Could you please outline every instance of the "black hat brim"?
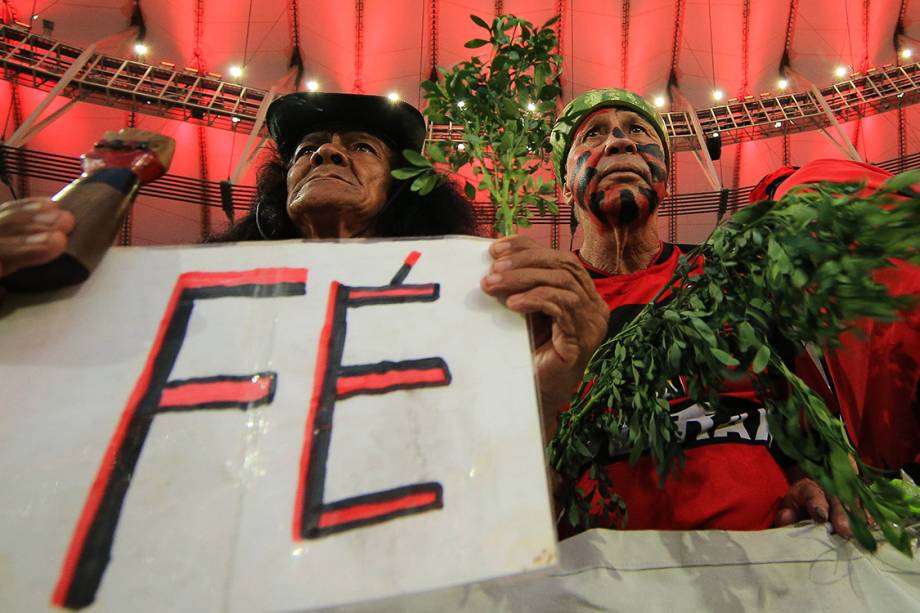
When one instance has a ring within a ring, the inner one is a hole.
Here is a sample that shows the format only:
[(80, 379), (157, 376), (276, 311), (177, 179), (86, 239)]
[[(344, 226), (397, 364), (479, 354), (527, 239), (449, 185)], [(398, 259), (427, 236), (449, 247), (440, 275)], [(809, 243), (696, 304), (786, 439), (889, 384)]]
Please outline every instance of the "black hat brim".
[(421, 151), (426, 135), (425, 122), (420, 112), (409, 104), (401, 101), (392, 101), (385, 97), (353, 94), (312, 92), (300, 92), (280, 96), (269, 105), (266, 121), (269, 132), (275, 141), (279, 152), (285, 161), (289, 161), (298, 145), (306, 134), (326, 129), (342, 129), (368, 132), (383, 139), (398, 153), (405, 149)]

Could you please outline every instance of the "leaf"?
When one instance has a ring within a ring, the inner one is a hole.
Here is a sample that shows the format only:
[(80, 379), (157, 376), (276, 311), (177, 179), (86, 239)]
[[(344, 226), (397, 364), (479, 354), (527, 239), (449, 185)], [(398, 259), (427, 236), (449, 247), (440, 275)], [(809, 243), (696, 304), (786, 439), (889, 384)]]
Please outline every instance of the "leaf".
[(668, 364), (672, 371), (676, 371), (680, 367), (681, 352), (680, 348), (676, 344), (672, 344), (668, 351), (667, 357), (668, 361)]
[(422, 195), (426, 195), (433, 191), (437, 186), (441, 183), (442, 177), (436, 173), (432, 173), (424, 177), (424, 182), (419, 192), (421, 196)]
[(481, 39), (471, 39), (464, 44), (464, 47), (473, 49), (474, 48), (478, 48), (487, 45), (489, 41)]
[(738, 327), (739, 339), (742, 350), (759, 344), (753, 328), (747, 321), (742, 321)]
[(712, 347), (709, 352), (719, 361), (723, 364), (727, 366), (737, 366), (740, 362), (728, 353), (718, 348)]
[(877, 549), (877, 543), (869, 530), (864, 517), (857, 516), (857, 514), (847, 511), (850, 526), (853, 534), (858, 543), (868, 551), (873, 552)]
[(413, 167), (405, 167), (401, 168), (398, 168), (391, 171), (391, 176), (397, 179), (402, 180), (408, 179), (416, 176), (422, 173), (426, 172), (427, 168)]
[(431, 161), (437, 163), (443, 164), (446, 163), (446, 156), (444, 152), (441, 148), (439, 144), (434, 143), (429, 147), (427, 149), (427, 153)]
[(417, 192), (421, 195), (425, 195), (429, 193), (441, 182), (441, 176), (433, 172), (424, 174), (417, 177), (410, 186), (410, 191)]
[(466, 182), (464, 187), (464, 191), (467, 199), (471, 201), (475, 200), (476, 196), (476, 189), (472, 183)]
[(580, 510), (574, 500), (569, 506), (567, 516), (568, 521), (570, 525), (575, 527), (579, 526), (580, 520)]
[(717, 303), (721, 302), (723, 298), (723, 294), (722, 291), (717, 284), (711, 282), (708, 286), (708, 291), (712, 299)]
[(710, 327), (706, 325), (707, 324), (697, 317), (690, 317), (689, 319), (692, 326), (700, 335), (703, 339), (708, 341), (710, 345), (715, 345), (716, 341), (715, 335)]
[(915, 185), (920, 184), (920, 171), (916, 170), (911, 170), (899, 174), (886, 181), (881, 187), (886, 190), (894, 192), (898, 192), (906, 189), (907, 188), (911, 188)]
[[(506, 98), (501, 101), (501, 107), (503, 115), (508, 118), (517, 118), (521, 113), (521, 109), (513, 99)], [(510, 140), (514, 137), (514, 131), (505, 130), (503, 134), (503, 138), (506, 137), (510, 144)]]
[(477, 25), (487, 30), (490, 30), (490, 26), (480, 17), (474, 14), (470, 14), (470, 19)]
[(542, 87), (539, 94), (539, 99), (543, 101), (549, 101), (554, 100), (562, 94), (561, 90), (559, 87), (550, 84)]
[(771, 354), (770, 347), (766, 344), (762, 344), (758, 350), (752, 363), (751, 368), (753, 372), (758, 373), (764, 370), (769, 361)]
[(418, 167), (431, 167), (432, 163), (416, 151), (409, 149), (404, 149), (402, 152), (403, 157), (411, 164)]

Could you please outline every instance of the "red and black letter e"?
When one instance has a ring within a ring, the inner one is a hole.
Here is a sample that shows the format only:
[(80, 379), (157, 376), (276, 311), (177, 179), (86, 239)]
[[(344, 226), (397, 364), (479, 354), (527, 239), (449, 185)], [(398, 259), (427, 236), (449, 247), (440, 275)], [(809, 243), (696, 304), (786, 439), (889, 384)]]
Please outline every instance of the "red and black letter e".
[(450, 385), (451, 376), (445, 361), (438, 357), (348, 365), (342, 363), (347, 327), (348, 310), (386, 304), (436, 301), (441, 287), (435, 283), (412, 285), (402, 283), (421, 254), (412, 251), (388, 285), (369, 287), (356, 287), (331, 283), (327, 315), (318, 352), (313, 396), (307, 421), (293, 528), (294, 539), (313, 538), (378, 523), (402, 516), (442, 508), (442, 485), (437, 482), (416, 483), (330, 502), (324, 500), (326, 468), (332, 431), (334, 410), (337, 402), (356, 395), (369, 394), (384, 394), (397, 390)]

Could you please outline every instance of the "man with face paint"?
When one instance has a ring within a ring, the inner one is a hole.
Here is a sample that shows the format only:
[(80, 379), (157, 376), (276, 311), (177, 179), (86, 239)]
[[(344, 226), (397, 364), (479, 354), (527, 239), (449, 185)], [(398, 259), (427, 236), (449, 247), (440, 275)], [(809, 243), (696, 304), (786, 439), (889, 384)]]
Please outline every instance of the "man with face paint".
[[(609, 310), (608, 337), (616, 334), (670, 281), (683, 248), (661, 241), (657, 231), (657, 210), (667, 191), (669, 147), (665, 122), (650, 103), (634, 93), (618, 89), (591, 90), (567, 104), (551, 135), (553, 163), (565, 197), (584, 230), (584, 243), (576, 254)], [(829, 519), (839, 535), (850, 536), (845, 514), (838, 501), (828, 501), (822, 490), (795, 467), (774, 456), (763, 405), (749, 381), (727, 383), (718, 412), (691, 402), (681, 381), (674, 381), (667, 397), (685, 449), (686, 463), (661, 486), (649, 455), (643, 456), (634, 467), (628, 464), (628, 447), (609, 455), (606, 469), (628, 509), (628, 529), (720, 529), (753, 530), (789, 524), (807, 515), (821, 523)], [(602, 516), (600, 501), (595, 502), (595, 524), (615, 526), (621, 518)], [(593, 484), (585, 474), (579, 484), (588, 492)]]

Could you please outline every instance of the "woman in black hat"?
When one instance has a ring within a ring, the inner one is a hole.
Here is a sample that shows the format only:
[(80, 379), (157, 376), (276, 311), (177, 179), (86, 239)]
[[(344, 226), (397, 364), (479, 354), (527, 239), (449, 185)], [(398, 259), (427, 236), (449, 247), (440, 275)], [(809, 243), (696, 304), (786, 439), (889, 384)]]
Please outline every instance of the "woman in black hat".
[(401, 152), (406, 149), (421, 151), (426, 134), (424, 120), (412, 105), (377, 96), (327, 93), (295, 93), (283, 96), (272, 103), (268, 110), (267, 126), (276, 144), (275, 155), (260, 168), (257, 179), (257, 194), (249, 214), (227, 232), (210, 240), (214, 241), (273, 240), (295, 238), (401, 237), (452, 234), (473, 234), (475, 230), (472, 206), (450, 182), (444, 182), (424, 197), (410, 190), (407, 181), (393, 179), (391, 171), (406, 164)]
[[(260, 169), (257, 179), (257, 194), (249, 214), (224, 234), (209, 239), (213, 242), (307, 238), (402, 237), (476, 233), (472, 206), (447, 180), (424, 197), (410, 190), (407, 181), (393, 179), (390, 171), (404, 165), (403, 150), (421, 151), (426, 133), (423, 117), (412, 105), (377, 96), (327, 93), (293, 93), (278, 98), (268, 107), (267, 124), (276, 146), (272, 156)], [(0, 277), (53, 260), (63, 252), (74, 225), (73, 215), (47, 198), (29, 198), (0, 204)]]

